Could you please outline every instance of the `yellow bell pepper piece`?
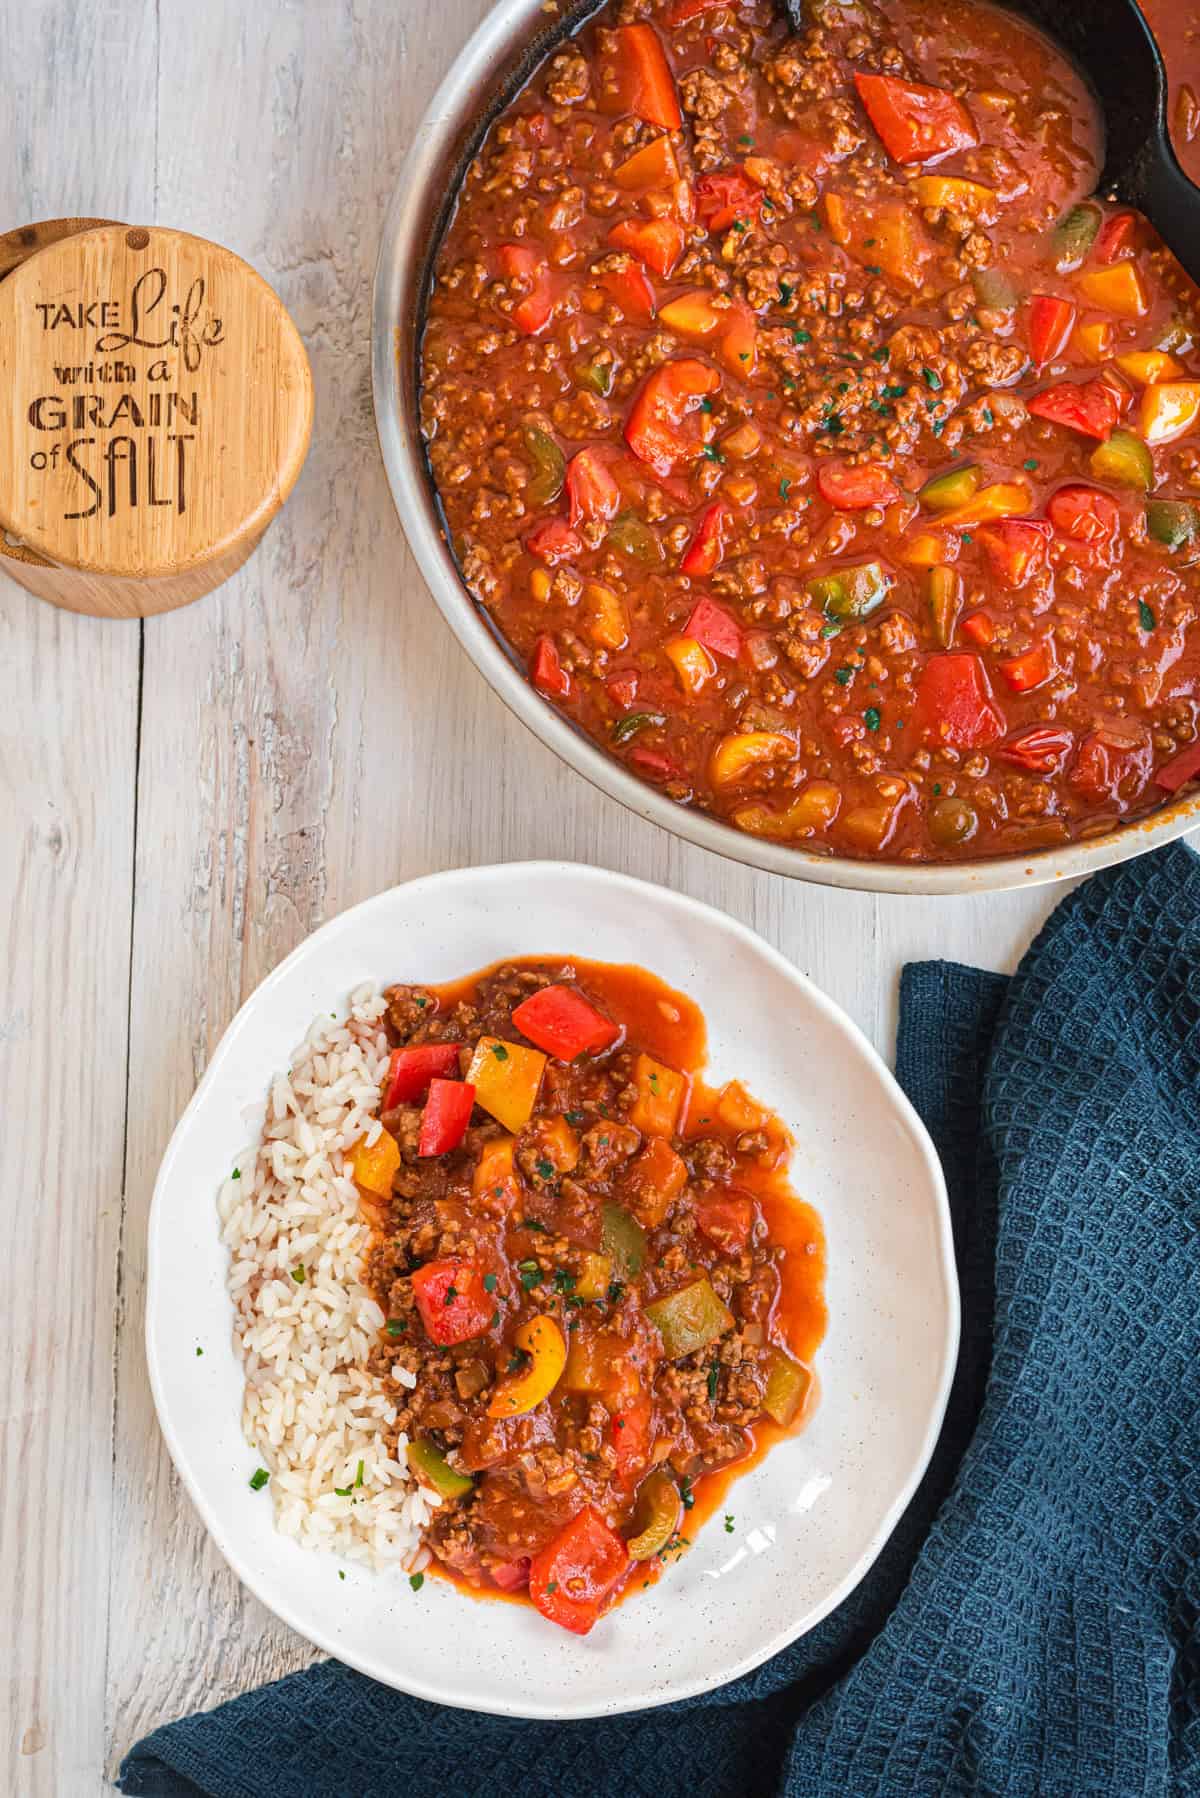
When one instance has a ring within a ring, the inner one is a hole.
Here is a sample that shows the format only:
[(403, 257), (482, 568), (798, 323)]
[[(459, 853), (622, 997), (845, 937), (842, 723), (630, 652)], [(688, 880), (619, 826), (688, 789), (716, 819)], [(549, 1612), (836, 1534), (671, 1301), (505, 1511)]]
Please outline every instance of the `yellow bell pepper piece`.
[(739, 808), (732, 814), (739, 827), (752, 833), (772, 837), (792, 838), (812, 835), (828, 826), (838, 814), (842, 797), (840, 788), (829, 781), (815, 780), (808, 784), (791, 806), (781, 812), (762, 805), (752, 805)]
[(568, 1173), (573, 1171), (578, 1164), (580, 1153), (579, 1139), (564, 1117), (560, 1115), (551, 1119), (541, 1120), (535, 1128), (537, 1146), (540, 1154), (554, 1166), (556, 1173)]
[(1150, 385), (1142, 395), (1139, 425), (1141, 435), (1147, 444), (1156, 445), (1172, 441), (1189, 431), (1200, 416), (1200, 382), (1181, 382)]
[(600, 583), (592, 582), (587, 585), (584, 592), (584, 604), (588, 619), (588, 633), (592, 641), (603, 647), (618, 650), (628, 641), (628, 625), (624, 606), (619, 596), (610, 588)]
[(1149, 299), (1143, 278), (1136, 264), (1131, 261), (1122, 261), (1106, 267), (1085, 271), (1076, 278), (1079, 292), (1090, 304), (1123, 317), (1141, 318), (1148, 311)]
[(485, 1035), (479, 1039), (466, 1075), (467, 1081), (475, 1086), (475, 1102), (512, 1133), (520, 1132), (532, 1114), (547, 1057), (541, 1052)]
[(782, 733), (757, 731), (731, 734), (721, 738), (710, 759), (710, 775), (715, 785), (727, 785), (741, 779), (751, 767), (767, 762), (795, 759), (796, 745), (792, 738)]
[(687, 336), (702, 338), (712, 333), (723, 322), (729, 322), (728, 310), (719, 310), (712, 305), (709, 295), (704, 290), (686, 294), (669, 302), (658, 310), (658, 319), (670, 329)]
[(924, 568), (936, 566), (957, 559), (959, 548), (959, 539), (953, 536), (940, 536), (922, 531), (910, 539), (900, 550), (900, 559), (910, 566)]
[(968, 529), (995, 519), (1021, 515), (1029, 511), (1032, 503), (1032, 493), (1027, 482), (993, 484), (980, 490), (969, 501), (940, 515), (938, 522), (941, 526), (954, 529)]
[(687, 637), (678, 637), (669, 640), (664, 646), (664, 652), (672, 662), (684, 691), (693, 694), (700, 692), (717, 670), (715, 659), (706, 648), (695, 639)]
[(486, 1197), (509, 1204), (515, 1204), (521, 1195), (514, 1164), (515, 1140), (511, 1137), (503, 1137), (487, 1142), (482, 1149), (472, 1177), (472, 1191), (476, 1198)]
[(634, 1074), (637, 1096), (630, 1114), (630, 1122), (645, 1135), (670, 1137), (676, 1134), (687, 1083), (683, 1075), (640, 1052), (635, 1061)]
[(589, 1301), (599, 1301), (606, 1296), (612, 1277), (612, 1261), (608, 1256), (585, 1251), (581, 1256), (581, 1269), (574, 1288), (574, 1296)]
[(357, 1185), (384, 1198), (391, 1197), (392, 1179), (400, 1164), (401, 1158), (400, 1148), (395, 1138), (386, 1130), (382, 1129), (373, 1144), (368, 1145), (364, 1137), (357, 1142), (349, 1153), (351, 1175)]
[(1101, 320), (1077, 325), (1071, 333), (1070, 347), (1090, 361), (1098, 363), (1110, 355), (1115, 332), (1111, 321)]
[(937, 175), (922, 175), (911, 181), (910, 185), (922, 207), (950, 210), (967, 215), (984, 223), (992, 223), (999, 214), (995, 191), (971, 180)]
[(1115, 357), (1116, 366), (1140, 384), (1144, 386), (1175, 381), (1185, 373), (1182, 367), (1170, 354), (1160, 350), (1131, 352)]
[(719, 1096), (716, 1108), (718, 1117), (731, 1128), (741, 1132), (762, 1130), (769, 1118), (769, 1112), (750, 1096), (739, 1081), (734, 1080), (728, 1083)]
[(519, 1372), (502, 1380), (494, 1390), (487, 1408), (488, 1415), (497, 1419), (529, 1413), (548, 1396), (559, 1380), (566, 1364), (567, 1350), (562, 1333), (554, 1319), (547, 1315), (537, 1315), (515, 1331), (515, 1347), (529, 1357), (528, 1364)]

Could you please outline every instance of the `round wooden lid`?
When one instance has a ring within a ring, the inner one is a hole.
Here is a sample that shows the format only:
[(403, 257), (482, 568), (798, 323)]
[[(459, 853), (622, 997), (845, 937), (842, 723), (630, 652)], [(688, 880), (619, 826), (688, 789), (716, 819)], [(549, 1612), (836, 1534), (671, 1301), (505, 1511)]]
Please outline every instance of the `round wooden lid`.
[[(277, 295), (244, 261), (222, 246), (173, 230), (109, 224), (73, 232), (63, 234), (20, 261), (0, 284), (0, 525), (21, 549), (55, 566), (66, 604), (85, 610), (149, 612), (180, 603), (222, 580), (249, 552), (296, 482), (307, 450), (314, 406), (311, 374), (301, 338)], [(71, 573), (83, 576), (80, 591), (130, 590), (132, 603), (83, 602), (71, 591)]]

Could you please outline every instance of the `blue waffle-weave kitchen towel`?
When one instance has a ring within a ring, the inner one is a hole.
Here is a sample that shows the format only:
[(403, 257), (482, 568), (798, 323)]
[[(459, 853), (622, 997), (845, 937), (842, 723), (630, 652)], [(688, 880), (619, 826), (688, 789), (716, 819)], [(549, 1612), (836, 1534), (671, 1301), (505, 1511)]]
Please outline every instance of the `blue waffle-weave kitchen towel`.
[(913, 966), (903, 975), (897, 1073), (932, 1132), (947, 1171), (963, 1295), (964, 1344), (945, 1428), (926, 1479), (880, 1560), (856, 1593), (815, 1631), (748, 1677), (691, 1703), (609, 1721), (550, 1726), (443, 1709), (393, 1693), (334, 1663), (322, 1664), (217, 1709), (159, 1729), (130, 1753), (121, 1772), (124, 1792), (240, 1798), (382, 1798), (447, 1791), (457, 1798), (598, 1798), (862, 1798), (984, 1793), (1004, 1798), (1147, 1798), (1200, 1790), (1200, 862), (1181, 845), (1096, 877), (1061, 904), (1011, 980), (940, 962)]

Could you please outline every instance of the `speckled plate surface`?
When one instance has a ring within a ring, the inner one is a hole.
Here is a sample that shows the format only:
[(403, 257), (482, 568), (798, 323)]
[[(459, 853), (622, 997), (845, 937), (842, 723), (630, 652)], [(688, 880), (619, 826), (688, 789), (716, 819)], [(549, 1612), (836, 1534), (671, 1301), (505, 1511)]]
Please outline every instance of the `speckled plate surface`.
[[(519, 1716), (563, 1718), (622, 1713), (691, 1696), (745, 1673), (817, 1623), (864, 1577), (920, 1479), (941, 1423), (958, 1344), (959, 1304), (944, 1183), (930, 1139), (886, 1068), (856, 1027), (795, 968), (743, 925), (687, 897), (582, 864), (536, 863), (470, 869), (426, 877), (379, 895), (324, 926), (282, 963), (237, 1014), (173, 1136), (158, 1177), (150, 1221), (147, 1350), (158, 1416), (173, 1459), (214, 1540), (240, 1578), (272, 1611), (319, 1647), (381, 1681), (429, 1700)], [(513, 954), (560, 953), (642, 965), (697, 1000), (708, 1019), (710, 1078), (739, 1077), (786, 1121), (796, 1138), (792, 1186), (821, 1212), (827, 1236), (829, 1329), (817, 1357), (822, 1402), (806, 1431), (778, 1446), (732, 1489), (733, 1534), (712, 1519), (653, 1589), (635, 1594), (581, 1640), (551, 1627), (529, 1607), (473, 1599), (434, 1579), (415, 1595), (400, 1572), (374, 1574), (301, 1549), (273, 1531), (270, 1505), (247, 1485), (257, 1459), (240, 1435), (241, 1385), (215, 1207), (219, 1182), (247, 1140), (246, 1118), (320, 1010), (333, 1010), (363, 979), (446, 981)]]

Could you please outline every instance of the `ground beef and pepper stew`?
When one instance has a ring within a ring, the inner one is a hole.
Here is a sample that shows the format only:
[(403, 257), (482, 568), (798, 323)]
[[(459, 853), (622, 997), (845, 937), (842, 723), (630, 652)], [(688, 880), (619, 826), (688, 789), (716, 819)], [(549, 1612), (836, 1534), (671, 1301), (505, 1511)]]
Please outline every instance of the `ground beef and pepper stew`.
[(968, 0), (811, 1), (811, 29), (794, 38), (769, 0), (620, 0), (555, 53), (490, 132), (468, 175), (438, 259), (424, 340), (422, 414), (432, 469), (464, 577), (545, 697), (641, 777), (751, 833), (837, 855), (936, 860), (1025, 852), (1101, 833), (1150, 811), (1200, 773), (1199, 387), (1195, 290), (1140, 216), (1090, 196), (1100, 160), (1096, 107), (1071, 66), (1019, 18)]
[(694, 1005), (642, 970), (559, 960), (510, 964), (451, 988), (396, 987), (388, 993), (387, 1029), (396, 1045), (381, 1097), (382, 1134), (355, 1150), (353, 1169), (373, 1224), (366, 1279), (388, 1318), (376, 1365), (398, 1408), (394, 1430), (414, 1474), (442, 1498), (426, 1537), (441, 1569), (477, 1590), (527, 1597), (552, 1622), (584, 1634), (627, 1585), (645, 1583), (686, 1547), (697, 1522), (725, 1497), (730, 1476), (806, 1420), (815, 1398), (810, 1362), (824, 1330), (823, 1239), (818, 1216), (786, 1188), (787, 1131), (736, 1082), (711, 1090), (696, 1075), (704, 1056), (704, 1021)]

